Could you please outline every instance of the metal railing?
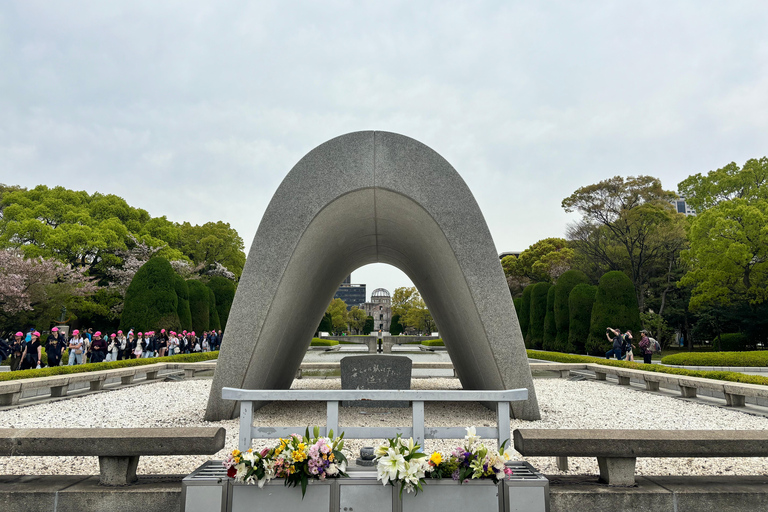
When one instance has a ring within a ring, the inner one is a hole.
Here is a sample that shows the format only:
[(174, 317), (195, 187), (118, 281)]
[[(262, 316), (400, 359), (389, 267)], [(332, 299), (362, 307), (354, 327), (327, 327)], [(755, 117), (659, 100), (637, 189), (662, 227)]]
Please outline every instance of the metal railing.
[[(528, 400), (528, 390), (524, 388), (509, 390), (447, 390), (433, 391), (411, 390), (248, 390), (224, 387), (222, 391), (222, 399), (240, 401), (239, 450), (244, 451), (251, 447), (253, 438), (287, 437), (294, 433), (302, 433), (307, 426), (285, 427), (262, 427), (253, 425), (254, 402), (283, 401), (326, 401), (326, 426), (320, 428), (321, 435), (327, 435), (331, 429), (337, 435), (343, 431), (347, 439), (374, 439), (391, 438), (398, 434), (405, 438), (412, 437), (416, 443), (423, 445), (424, 439), (462, 439), (466, 433), (464, 427), (427, 427), (424, 423), (424, 402), (496, 402), (497, 427), (476, 427), (476, 434), (483, 438), (496, 438), (500, 445), (510, 439), (510, 402)], [(339, 427), (339, 402), (358, 400), (383, 401), (412, 401), (412, 427)]]

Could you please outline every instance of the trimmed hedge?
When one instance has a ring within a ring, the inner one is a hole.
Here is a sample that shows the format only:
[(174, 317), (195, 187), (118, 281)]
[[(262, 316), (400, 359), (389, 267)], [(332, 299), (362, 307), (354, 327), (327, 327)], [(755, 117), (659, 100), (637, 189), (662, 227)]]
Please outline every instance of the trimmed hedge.
[(174, 279), (175, 289), (177, 295), (178, 301), (177, 311), (182, 330), (192, 330), (192, 319), (189, 300), (189, 288), (186, 281), (180, 276), (177, 273)]
[(555, 287), (551, 286), (548, 291), (547, 297), (546, 312), (544, 322), (543, 342), (542, 347), (545, 350), (556, 350), (556, 342), (557, 330), (555, 320), (554, 306), (555, 294)]
[(740, 351), (738, 352), (698, 352), (680, 353), (663, 357), (660, 361), (664, 364), (686, 366), (727, 366), (750, 367), (768, 367), (768, 351)]
[(216, 308), (219, 320), (220, 328), (225, 330), (228, 319), (228, 317), (236, 291), (236, 286), (234, 282), (221, 276), (212, 276), (207, 285), (214, 292)]
[(423, 345), (426, 346), (445, 346), (444, 341), (441, 339), (435, 339), (433, 340), (426, 340), (420, 343)]
[(620, 271), (612, 271), (605, 274), (600, 278), (592, 311), (590, 326), (590, 334), (586, 344), (586, 352), (595, 355), (601, 355), (611, 348), (611, 344), (606, 337), (606, 330), (608, 326), (624, 332), (628, 329), (637, 334), (641, 328), (638, 305), (634, 287), (628, 276)]
[(542, 348), (544, 333), (544, 322), (546, 314), (548, 292), (551, 284), (544, 282), (534, 284), (530, 296), (530, 322), (528, 328), (528, 333), (525, 339), (527, 348)]
[(534, 284), (531, 284), (524, 288), (521, 298), (520, 305), (520, 309), (517, 313), (522, 335), (524, 340), (528, 340), (528, 335), (530, 323), (530, 314), (531, 296)]
[(628, 368), (661, 373), (679, 375), (750, 384), (768, 385), (768, 377), (749, 375), (737, 372), (689, 370), (678, 368), (671, 368), (656, 364), (648, 364), (611, 360), (595, 357), (528, 350), (528, 358), (537, 359), (566, 363), (587, 363)]
[(313, 338), (311, 341), (310, 346), (334, 346), (339, 345), (339, 341), (329, 339)]
[(721, 333), (718, 338), (714, 340), (713, 345), (721, 351), (745, 351), (755, 348), (755, 343), (750, 343), (750, 339), (746, 334), (740, 333)]
[[(555, 291), (554, 304), (554, 314), (556, 333), (555, 351), (570, 352), (575, 351), (569, 343), (570, 316), (569, 297), (572, 290), (579, 284), (589, 284), (589, 279), (586, 274), (578, 270), (568, 270), (559, 277), (554, 287)], [(590, 315), (591, 313), (591, 303), (590, 305)], [(587, 339), (585, 334), (583, 339)]]
[(192, 354), (184, 354), (164, 357), (135, 359), (98, 363), (89, 363), (71, 366), (61, 366), (11, 372), (4, 372), (0, 373), (0, 381), (7, 381), (30, 378), (44, 377), (122, 368), (169, 362), (183, 363), (186, 362), (197, 362), (210, 360), (218, 358), (218, 351)]
[(214, 292), (209, 287), (208, 290), (209, 317), (209, 328), (212, 330), (220, 330), (220, 323), (216, 304), (216, 300)]
[(164, 328), (168, 330), (180, 330), (181, 325), (178, 314), (178, 299), (176, 291), (175, 278), (176, 274), (168, 261), (164, 258), (156, 256), (147, 261), (136, 273), (126, 291), (123, 311), (121, 317), (120, 328), (126, 332), (132, 328), (141, 331), (156, 328)]
[(190, 309), (192, 317), (192, 328), (197, 334), (201, 334), (205, 331), (209, 331), (210, 311), (210, 306), (208, 300), (208, 288), (201, 282), (197, 280), (187, 280), (189, 291), (189, 295)]
[(592, 312), (596, 294), (597, 287), (589, 284), (578, 284), (571, 291), (568, 298), (569, 318), (569, 324), (568, 339), (565, 351), (582, 353), (586, 351), (586, 341), (589, 335)]

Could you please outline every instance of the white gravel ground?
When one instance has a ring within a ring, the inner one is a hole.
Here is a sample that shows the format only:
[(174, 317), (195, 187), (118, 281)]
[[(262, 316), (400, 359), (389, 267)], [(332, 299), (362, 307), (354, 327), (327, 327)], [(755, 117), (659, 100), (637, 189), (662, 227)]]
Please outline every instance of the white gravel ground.
[[(139, 472), (146, 474), (187, 474), (210, 458), (221, 458), (237, 445), (238, 420), (209, 423), (202, 420), (211, 380), (201, 379), (176, 382), (160, 382), (0, 412), (0, 427), (30, 428), (41, 427), (149, 427), (224, 426), (227, 431), (226, 449), (213, 456), (145, 457), (140, 458)], [(768, 419), (738, 412), (590, 381), (572, 382), (562, 379), (535, 379), (543, 420), (538, 422), (511, 421), (512, 428), (586, 428), (647, 429), (650, 443), (655, 429), (698, 429), (763, 430), (768, 428)], [(768, 475), (768, 458), (722, 459), (671, 459), (638, 459), (637, 474), (653, 475), (736, 474)], [(0, 457), (0, 474), (98, 474), (98, 465), (96, 457)], [(494, 426), (496, 414), (479, 405), (455, 403), (445, 404), (430, 403), (425, 406), (426, 424), (436, 426)], [(325, 404), (285, 403), (278, 407), (275, 403), (256, 413), (256, 425), (323, 425), (325, 418)], [(340, 424), (349, 426), (410, 425), (410, 409), (363, 409), (349, 408), (340, 410)], [(458, 380), (447, 378), (413, 379), (413, 389), (461, 389)], [(294, 388), (313, 389), (339, 389), (339, 379), (302, 379), (294, 382)], [(596, 474), (598, 470), (595, 458), (570, 458), (570, 474)], [(559, 474), (552, 458), (526, 458), (544, 474)], [(349, 440), (345, 448), (348, 458), (356, 458), (362, 445), (372, 445), (371, 441)], [(426, 449), (450, 451), (456, 441), (427, 441)], [(254, 446), (264, 446), (263, 441), (257, 441)]]

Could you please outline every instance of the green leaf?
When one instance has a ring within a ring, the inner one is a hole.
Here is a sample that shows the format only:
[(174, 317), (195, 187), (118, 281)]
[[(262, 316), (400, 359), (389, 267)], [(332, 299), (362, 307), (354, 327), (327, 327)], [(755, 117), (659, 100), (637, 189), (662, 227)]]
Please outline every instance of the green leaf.
[(302, 499), (302, 501), (305, 495), (308, 482), (307, 476), (306, 475), (302, 473), (301, 478)]

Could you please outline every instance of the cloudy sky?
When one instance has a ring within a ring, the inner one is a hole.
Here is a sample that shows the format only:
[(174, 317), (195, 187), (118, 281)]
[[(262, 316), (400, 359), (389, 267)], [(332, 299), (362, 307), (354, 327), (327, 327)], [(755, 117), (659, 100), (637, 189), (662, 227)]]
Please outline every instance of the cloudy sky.
[[(544, 237), (561, 236), (572, 217), (562, 212), (561, 201), (579, 187), (616, 175), (654, 175), (670, 190), (689, 175), (768, 154), (768, 4), (764, 1), (552, 1), (546, 2), (246, 1), (22, 1), (0, 2), (0, 182), (31, 187), (40, 184), (116, 194), (156, 216), (195, 223), (222, 220), (234, 225), (249, 247), (268, 201), (287, 172), (306, 153), (329, 138), (352, 131), (373, 129), (398, 132), (420, 140), (444, 156), (466, 180), (485, 215), (499, 252), (524, 249)], [(410, 283), (405, 275), (389, 266), (371, 265), (353, 273), (353, 281), (390, 289)]]

